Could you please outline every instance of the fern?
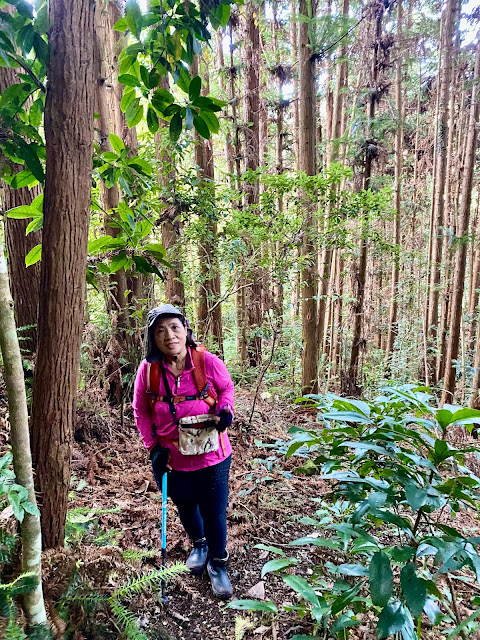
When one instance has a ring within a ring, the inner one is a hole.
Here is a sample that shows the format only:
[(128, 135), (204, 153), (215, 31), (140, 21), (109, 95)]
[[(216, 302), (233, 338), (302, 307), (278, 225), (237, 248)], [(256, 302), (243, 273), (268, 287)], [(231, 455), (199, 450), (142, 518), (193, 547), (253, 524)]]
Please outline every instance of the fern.
[(137, 619), (133, 613), (114, 598), (109, 599), (109, 604), (117, 622), (124, 632), (128, 640), (148, 640), (146, 635), (138, 629)]
[(127, 598), (139, 593), (148, 588), (153, 589), (159, 588), (162, 582), (167, 581), (172, 577), (189, 570), (183, 563), (176, 563), (175, 565), (151, 572), (129, 580), (126, 584), (118, 588), (112, 596), (112, 598)]
[(16, 624), (15, 620), (10, 619), (6, 629), (5, 630), (4, 640), (28, 640), (28, 638), (20, 627)]
[(158, 556), (160, 553), (160, 551), (156, 549), (152, 549), (147, 551), (141, 551), (132, 549), (128, 549), (122, 553), (122, 558), (127, 561), (135, 561)]

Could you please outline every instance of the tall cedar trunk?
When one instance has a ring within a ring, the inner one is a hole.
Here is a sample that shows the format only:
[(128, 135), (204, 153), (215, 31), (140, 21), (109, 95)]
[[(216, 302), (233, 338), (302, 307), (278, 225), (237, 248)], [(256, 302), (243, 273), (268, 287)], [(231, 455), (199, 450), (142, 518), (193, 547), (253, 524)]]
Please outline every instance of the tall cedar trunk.
[[(280, 28), (278, 21), (278, 1), (274, 0), (273, 5), (272, 37), (273, 43), (273, 51), (277, 57), (276, 62), (276, 86), (277, 92), (276, 115), (275, 162), (276, 174), (281, 175), (284, 170), (283, 162), (284, 112), (283, 89), (285, 77), (284, 70), (278, 57), (279, 52), (278, 39), (278, 35)], [(282, 266), (281, 255), (281, 242), (277, 241), (276, 246), (274, 267), (274, 279), (275, 283), (274, 298), (274, 307), (277, 319), (277, 325), (280, 330), (283, 320), (284, 294), (284, 270)], [(282, 195), (278, 196), (277, 203), (278, 218), (282, 219), (284, 204)]]
[[(245, 93), (244, 97), (245, 169), (255, 171), (260, 166), (260, 159), (259, 132), (260, 128), (259, 111), (260, 107), (259, 92), (260, 41), (258, 19), (258, 14), (252, 2), (248, 2), (245, 11)], [(247, 349), (250, 366), (258, 366), (262, 359), (262, 338), (260, 333), (263, 321), (262, 314), (262, 289), (261, 272), (253, 264), (249, 271), (252, 283), (246, 292), (247, 311), (249, 332), (247, 339)], [(258, 180), (244, 186), (246, 207), (251, 208), (254, 213), (258, 213), (259, 199), (259, 189)]]
[[(348, 374), (343, 381), (343, 391), (353, 395), (358, 395), (362, 389), (359, 383), (359, 359), (360, 351), (366, 339), (362, 336), (364, 309), (368, 247), (367, 234), (368, 212), (361, 212), (361, 230), (360, 253), (358, 268), (355, 277), (356, 288), (353, 309), (354, 319), (353, 336)], [(375, 19), (375, 37), (373, 45), (373, 51), (371, 81), (371, 89), (368, 107), (368, 120), (370, 128), (375, 116), (375, 111), (377, 96), (377, 83), (379, 72), (379, 53), (382, 28), (383, 13), (385, 8), (383, 3), (378, 3), (372, 7)], [(376, 142), (368, 137), (365, 143), (365, 162), (363, 178), (363, 190), (369, 190), (372, 172), (372, 164), (377, 152)]]
[(402, 31), (403, 15), (402, 0), (397, 0), (397, 37), (398, 45), (396, 69), (396, 105), (398, 121), (395, 139), (395, 206), (394, 235), (395, 253), (393, 259), (391, 290), (391, 303), (385, 359), (385, 368), (388, 375), (389, 369), (389, 360), (393, 351), (394, 339), (398, 332), (397, 322), (398, 304), (398, 287), (400, 271), (401, 227), (401, 197), (403, 140), (404, 130), (403, 121), (404, 117), (403, 110), (402, 85)]
[[(8, 267), (12, 293), (15, 304), (15, 314), (17, 326), (21, 329), (20, 334), (22, 350), (34, 353), (37, 347), (37, 322), (40, 281), (40, 266), (39, 262), (27, 268), (25, 264), (25, 257), (33, 248), (41, 242), (41, 230), (25, 235), (29, 220), (5, 218), (5, 242), (9, 258)], [(6, 211), (17, 206), (30, 205), (33, 199), (41, 193), (40, 187), (14, 189), (2, 181), (1, 188), (2, 210)], [(17, 73), (13, 68), (0, 67), (0, 94), (10, 86), (17, 83)]]
[[(338, 161), (339, 151), (339, 139), (342, 134), (343, 108), (343, 91), (346, 85), (347, 62), (343, 60), (346, 54), (346, 46), (342, 44), (337, 55), (341, 61), (337, 68), (337, 76), (334, 93), (327, 91), (327, 133), (327, 168), (332, 163)], [(326, 246), (323, 250), (320, 262), (320, 287), (318, 303), (318, 327), (320, 347), (323, 353), (326, 353), (326, 337), (330, 327), (331, 337), (334, 331), (328, 320), (327, 305), (331, 305), (331, 298), (327, 292), (333, 290), (331, 279), (331, 272), (333, 252), (332, 241), (329, 237), (331, 208), (332, 203), (330, 198), (327, 203), (324, 228)], [(343, 15), (348, 17), (349, 9), (349, 0), (343, 0)], [(331, 185), (332, 197), (338, 192), (337, 185)], [(331, 115), (331, 125), (328, 124)], [(331, 61), (328, 66), (331, 67)]]
[(449, 329), (449, 339), (445, 371), (444, 389), (442, 396), (442, 402), (451, 402), (455, 390), (455, 380), (456, 370), (453, 363), (458, 357), (462, 308), (468, 243), (464, 241), (469, 228), (470, 213), (477, 138), (477, 127), (480, 103), (479, 98), (478, 83), (480, 76), (480, 41), (477, 46), (468, 128), (466, 147), (466, 155), (462, 186), (462, 196), (457, 237), (464, 239), (457, 251), (455, 266), (452, 296), (452, 311)]
[[(294, 157), (294, 166), (295, 170), (299, 171), (299, 107), (298, 84), (298, 76), (293, 73), (292, 85), (293, 83), (293, 96), (292, 100), (293, 116), (293, 135)], [(299, 58), (298, 43), (298, 24), (297, 17), (296, 0), (291, 0), (290, 7), (291, 20), (290, 21), (291, 67), (296, 67)]]
[[(429, 288), (428, 319), (428, 334), (430, 338), (431, 347), (435, 347), (438, 330), (438, 309), (442, 254), (442, 242), (441, 229), (444, 225), (446, 164), (447, 160), (446, 150), (448, 137), (448, 108), (451, 70), (452, 41), (454, 28), (455, 0), (448, 0), (444, 12), (443, 45), (441, 56), (439, 76), (439, 99), (438, 126), (436, 134), (436, 152), (435, 185), (431, 239), (432, 250)], [(432, 365), (434, 361), (429, 357), (431, 372), (430, 380), (435, 382), (435, 371)]]
[[(316, 393), (318, 384), (318, 335), (316, 298), (318, 289), (315, 242), (312, 237), (314, 233), (314, 204), (311, 197), (303, 191), (299, 191), (299, 198), (303, 212), (303, 240), (301, 249), (302, 265), (301, 279), (302, 283), (302, 342), (303, 346), (302, 359), (302, 393)], [(298, 22), (299, 75), (299, 170), (310, 176), (316, 175), (316, 146), (315, 142), (316, 118), (315, 61), (311, 52), (307, 22), (303, 19)], [(315, 14), (315, 8), (305, 0), (299, 0), (298, 15), (311, 19)]]
[[(165, 207), (161, 216), (162, 224), (161, 228), (162, 244), (167, 253), (167, 259), (172, 266), (166, 270), (166, 276), (164, 284), (166, 301), (184, 310), (185, 306), (185, 289), (183, 279), (183, 261), (180, 246), (182, 231), (182, 223), (179, 212), (171, 201), (171, 196), (175, 179), (175, 170), (167, 150), (164, 146), (163, 138), (170, 124), (160, 118), (160, 128), (155, 137), (155, 143), (156, 157), (159, 162), (158, 171), (158, 182), (160, 190), (160, 197)], [(161, 79), (160, 89), (170, 90), (167, 77)]]
[(50, 56), (47, 70), (48, 85), (45, 109), (46, 171), (44, 206), (43, 250), (41, 265), (41, 292), (39, 308), (38, 351), (33, 390), (32, 425), (32, 443), (37, 482), (42, 504), (42, 534), (44, 547), (52, 548), (64, 545), (66, 511), (70, 478), (71, 456), (81, 341), (84, 317), (85, 279), (91, 187), (94, 98), (94, 6), (92, 0), (78, 0), (74, 3), (63, 0), (51, 0), (49, 6), (50, 34)]
[[(3, 374), (7, 390), (10, 428), (10, 438), (16, 482), (27, 490), (29, 502), (36, 505), (28, 420), (28, 411), (22, 363), (22, 357), (18, 340), (14, 316), (14, 303), (11, 296), (2, 240), (0, 240), (0, 344), (3, 361)], [(32, 572), (37, 576), (38, 582), (34, 589), (23, 596), (25, 611), (29, 625), (47, 625), (47, 619), (43, 597), (41, 565), (41, 530), (39, 514), (31, 514), (26, 511), (21, 525), (22, 541), (22, 572)]]
[[(199, 245), (200, 283), (198, 298), (198, 309), (197, 313), (198, 321), (197, 329), (200, 337), (207, 343), (209, 347), (223, 357), (223, 343), (221, 305), (219, 301), (221, 296), (219, 266), (216, 252), (217, 234), (217, 224), (215, 220), (208, 218), (206, 213), (205, 226), (205, 235)], [(207, 141), (196, 134), (195, 158), (200, 185), (200, 189), (204, 191), (203, 200), (215, 201), (213, 140), (211, 136)], [(192, 77), (198, 76), (198, 59), (196, 55), (192, 68)], [(209, 90), (208, 79), (208, 74), (204, 74), (204, 93), (208, 94)]]

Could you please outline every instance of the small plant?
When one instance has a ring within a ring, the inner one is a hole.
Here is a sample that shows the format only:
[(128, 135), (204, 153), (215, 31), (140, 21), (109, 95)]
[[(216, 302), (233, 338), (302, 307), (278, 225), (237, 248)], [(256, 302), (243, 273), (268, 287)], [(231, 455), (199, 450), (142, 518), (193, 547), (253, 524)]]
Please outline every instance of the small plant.
[[(451, 521), (461, 509), (477, 507), (480, 497), (480, 480), (465, 465), (465, 453), (477, 451), (475, 447), (455, 448), (448, 443), (447, 434), (453, 426), (462, 426), (471, 431), (480, 421), (480, 411), (448, 405), (439, 410), (432, 406), (426, 389), (405, 385), (400, 387), (387, 387), (372, 403), (336, 397), (308, 396), (319, 408), (319, 418), (325, 426), (320, 430), (290, 429), (293, 436), (287, 456), (306, 446), (314, 454), (310, 462), (316, 472), (331, 483), (332, 488), (313, 517), (303, 517), (302, 522), (313, 527), (311, 534), (292, 542), (292, 546), (319, 547), (325, 549), (325, 561), (307, 578), (283, 573), (287, 567), (301, 570), (300, 563), (278, 549), (270, 551), (281, 557), (267, 562), (261, 573), (280, 572), (285, 583), (300, 595), (300, 604), (286, 609), (297, 611), (301, 617), (309, 615), (313, 623), (313, 635), (300, 637), (347, 638), (347, 627), (359, 624), (365, 614), (377, 617), (378, 639), (399, 635), (405, 640), (421, 639), (423, 622), (428, 619), (430, 626), (441, 625), (449, 638), (459, 635), (465, 640), (476, 626), (480, 608), (463, 620), (458, 606), (462, 598), (460, 585), (480, 580), (480, 539), (454, 527)], [(476, 598), (463, 601), (468, 608), (479, 605)], [(240, 601), (229, 606), (249, 609)], [(467, 568), (466, 576), (457, 574)]]

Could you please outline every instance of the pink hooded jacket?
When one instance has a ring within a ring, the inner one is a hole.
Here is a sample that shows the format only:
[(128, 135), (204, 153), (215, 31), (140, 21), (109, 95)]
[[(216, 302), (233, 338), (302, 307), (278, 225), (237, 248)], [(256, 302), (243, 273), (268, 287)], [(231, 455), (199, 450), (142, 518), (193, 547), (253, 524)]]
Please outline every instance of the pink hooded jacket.
[[(150, 402), (147, 392), (147, 361), (143, 360), (139, 366), (134, 387), (133, 410), (136, 423), (146, 447), (151, 448), (157, 443), (170, 449), (171, 455), (170, 462), (172, 469), (182, 471), (193, 471), (220, 463), (231, 454), (232, 450), (226, 431), (220, 434), (220, 446), (217, 451), (193, 456), (186, 456), (180, 453), (174, 442), (178, 439), (178, 426), (174, 421), (167, 402), (156, 402), (155, 407), (155, 414), (152, 421)], [(216, 413), (229, 406), (233, 414), (234, 386), (224, 363), (215, 355), (205, 351), (205, 360), (207, 380), (217, 393)], [(181, 375), (176, 379), (168, 364), (164, 363), (168, 383), (173, 396), (183, 396), (198, 395), (192, 372), (194, 368), (191, 356), (191, 348), (187, 346), (187, 358), (185, 368)], [(177, 419), (209, 413), (210, 409), (207, 403), (200, 399), (179, 402), (176, 406)], [(159, 396), (167, 395), (162, 378), (160, 381)]]

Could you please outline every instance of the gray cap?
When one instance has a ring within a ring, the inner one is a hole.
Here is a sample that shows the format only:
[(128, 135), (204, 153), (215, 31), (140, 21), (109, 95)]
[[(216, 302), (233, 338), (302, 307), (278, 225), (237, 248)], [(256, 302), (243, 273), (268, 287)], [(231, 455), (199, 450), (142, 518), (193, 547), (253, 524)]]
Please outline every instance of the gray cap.
[(146, 346), (146, 358), (147, 362), (151, 363), (159, 360), (163, 357), (161, 352), (156, 345), (153, 334), (153, 328), (155, 324), (160, 317), (178, 317), (182, 323), (187, 329), (187, 336), (186, 343), (188, 346), (195, 347), (196, 343), (194, 339), (192, 330), (186, 318), (180, 309), (177, 308), (170, 304), (165, 304), (151, 310), (148, 314), (147, 319)]

